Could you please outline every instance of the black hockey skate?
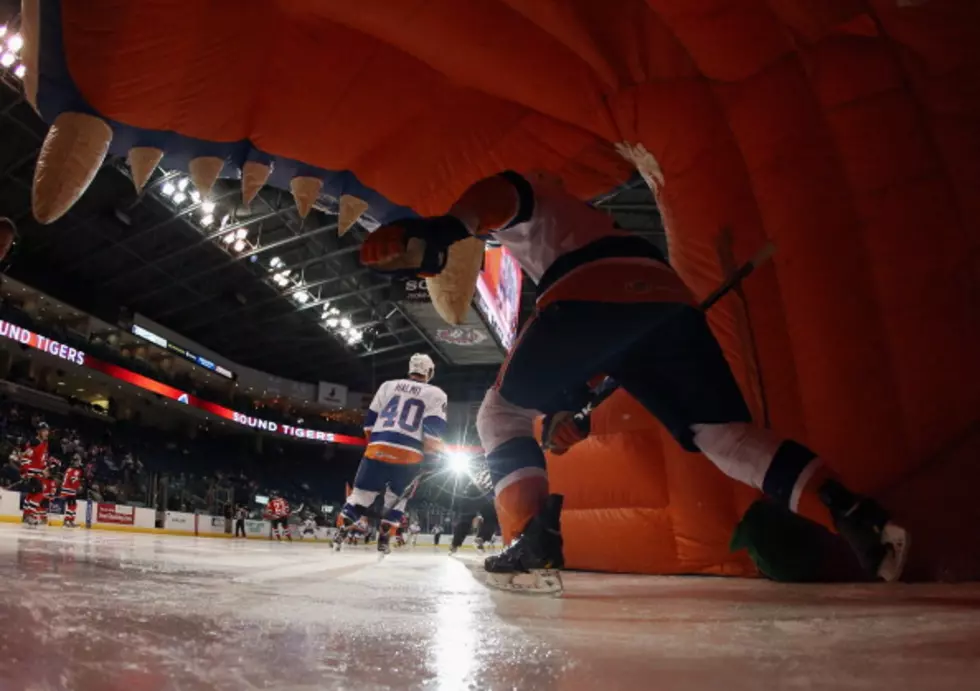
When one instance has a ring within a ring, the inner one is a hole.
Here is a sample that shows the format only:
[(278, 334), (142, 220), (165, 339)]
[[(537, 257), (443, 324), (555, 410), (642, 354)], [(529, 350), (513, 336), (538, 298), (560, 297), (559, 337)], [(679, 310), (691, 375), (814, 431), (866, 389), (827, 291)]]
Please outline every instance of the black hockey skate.
[(528, 524), (520, 536), (498, 555), (487, 557), (484, 563), (488, 585), (503, 590), (522, 593), (560, 595), (563, 589), (560, 571), (564, 566), (563, 541), (560, 532), (560, 518), (563, 496), (554, 494), (549, 496), (543, 508)]
[(379, 554), (379, 560), (391, 553), (390, 540), (390, 536), (383, 530), (378, 532), (377, 543), (377, 550)]
[(870, 575), (878, 577), (885, 581), (892, 582), (899, 579), (905, 567), (910, 541), (906, 530), (890, 521), (890, 515), (876, 502), (868, 498), (855, 495), (834, 480), (829, 480), (820, 487), (820, 498), (830, 511), (840, 535), (849, 543), (863, 569)]

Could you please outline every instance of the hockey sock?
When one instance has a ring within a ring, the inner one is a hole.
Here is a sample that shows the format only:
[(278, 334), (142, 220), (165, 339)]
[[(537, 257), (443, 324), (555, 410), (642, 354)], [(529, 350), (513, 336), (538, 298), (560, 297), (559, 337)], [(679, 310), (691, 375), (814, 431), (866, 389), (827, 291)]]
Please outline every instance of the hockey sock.
[(522, 532), (529, 521), (542, 509), (549, 494), (549, 487), (544, 456), (536, 440), (532, 437), (517, 437), (502, 444), (486, 455), (495, 489), (495, 504), (505, 542), (510, 542)]
[(794, 441), (788, 440), (780, 444), (764, 477), (763, 488), (766, 494), (796, 513), (834, 532), (836, 529), (830, 511), (820, 498), (819, 491), (827, 480), (834, 479), (832, 474), (812, 450)]

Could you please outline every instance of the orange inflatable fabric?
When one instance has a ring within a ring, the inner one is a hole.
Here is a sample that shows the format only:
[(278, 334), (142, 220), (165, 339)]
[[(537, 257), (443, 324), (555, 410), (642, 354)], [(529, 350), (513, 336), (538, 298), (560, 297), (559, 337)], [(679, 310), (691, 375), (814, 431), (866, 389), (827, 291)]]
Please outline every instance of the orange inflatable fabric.
[[(611, 188), (639, 169), (655, 192), (667, 227), (672, 263), (701, 296), (770, 239), (779, 248), (774, 260), (711, 312), (711, 322), (758, 417), (816, 448), (851, 487), (879, 497), (913, 533), (912, 577), (939, 578), (980, 576), (980, 425), (980, 3), (970, 0), (489, 0), (370, 3), (322, 0), (60, 0), (25, 0), (24, 20), (37, 23), (26, 91), (48, 121), (75, 110), (109, 122), (115, 152), (148, 140), (187, 159), (219, 150), (229, 174), (256, 155), (325, 182), (328, 195), (341, 172), (383, 221), (385, 205), (440, 214), (471, 182), (503, 168), (549, 170), (585, 198)], [(752, 497), (700, 458), (682, 453), (632, 401), (619, 395), (600, 410), (594, 438), (551, 464), (554, 488), (567, 494), (565, 525), (570, 566), (618, 571), (750, 574), (746, 558), (726, 552), (731, 529)]]

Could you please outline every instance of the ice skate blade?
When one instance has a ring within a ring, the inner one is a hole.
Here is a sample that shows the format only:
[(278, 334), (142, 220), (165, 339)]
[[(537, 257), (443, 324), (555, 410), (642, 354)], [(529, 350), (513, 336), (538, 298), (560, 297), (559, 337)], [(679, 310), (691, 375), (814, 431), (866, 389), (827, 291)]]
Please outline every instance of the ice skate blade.
[(486, 583), (489, 587), (506, 592), (531, 595), (548, 595), (559, 598), (563, 592), (563, 584), (560, 571), (552, 569), (533, 570), (529, 573), (486, 573)]
[(906, 565), (910, 543), (910, 539), (907, 530), (890, 522), (884, 526), (882, 533), (882, 542), (886, 547), (886, 554), (878, 569), (877, 575), (886, 582), (894, 582), (900, 579)]

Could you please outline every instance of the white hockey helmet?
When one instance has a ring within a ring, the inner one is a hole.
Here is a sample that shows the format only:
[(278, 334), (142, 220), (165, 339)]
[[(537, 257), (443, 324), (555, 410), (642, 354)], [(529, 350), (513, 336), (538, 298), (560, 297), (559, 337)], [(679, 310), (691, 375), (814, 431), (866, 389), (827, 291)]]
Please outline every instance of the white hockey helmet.
[(409, 366), (408, 371), (410, 375), (419, 375), (425, 378), (426, 382), (430, 381), (434, 375), (435, 369), (435, 365), (432, 359), (427, 354), (417, 353), (412, 355), (409, 361)]

